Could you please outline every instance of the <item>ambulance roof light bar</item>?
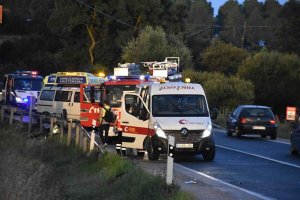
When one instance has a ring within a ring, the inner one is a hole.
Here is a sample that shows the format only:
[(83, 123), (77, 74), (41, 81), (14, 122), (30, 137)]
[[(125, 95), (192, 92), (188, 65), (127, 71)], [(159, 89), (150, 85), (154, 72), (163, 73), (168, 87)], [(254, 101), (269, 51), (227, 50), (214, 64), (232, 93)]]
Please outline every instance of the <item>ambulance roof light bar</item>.
[(109, 75), (108, 77), (107, 75), (107, 79), (112, 81), (115, 80), (150, 80), (150, 76), (148, 75), (137, 75), (125, 76), (121, 76)]

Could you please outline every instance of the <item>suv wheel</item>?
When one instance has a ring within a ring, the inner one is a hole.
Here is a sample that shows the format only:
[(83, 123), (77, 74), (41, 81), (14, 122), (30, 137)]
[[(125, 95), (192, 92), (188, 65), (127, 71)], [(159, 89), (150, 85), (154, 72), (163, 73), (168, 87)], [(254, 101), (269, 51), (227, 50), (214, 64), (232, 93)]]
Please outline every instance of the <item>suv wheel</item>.
[(274, 132), (273, 133), (272, 132), (270, 136), (271, 140), (276, 140), (277, 136), (277, 134), (278, 133)]
[(202, 154), (203, 159), (206, 161), (213, 161), (215, 157), (215, 145), (213, 144), (209, 144), (204, 148), (204, 152)]
[(298, 155), (299, 153), (294, 147), (292, 143), (290, 146), (290, 153), (293, 155)]

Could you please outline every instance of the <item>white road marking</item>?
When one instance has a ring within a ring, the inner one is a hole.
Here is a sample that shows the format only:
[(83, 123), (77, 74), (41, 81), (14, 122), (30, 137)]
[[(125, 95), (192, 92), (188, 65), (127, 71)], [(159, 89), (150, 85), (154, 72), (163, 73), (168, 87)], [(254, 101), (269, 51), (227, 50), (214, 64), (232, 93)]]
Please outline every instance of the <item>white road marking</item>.
[(235, 149), (219, 145), (215, 145), (221, 148), (229, 150), (234, 151), (245, 154), (253, 156), (264, 159), (275, 162), (286, 165), (294, 167), (300, 169), (300, 166), (298, 165), (293, 164), (286, 162), (285, 162), (278, 160), (270, 158), (263, 156), (262, 156), (255, 154), (243, 151), (242, 151)]
[(177, 167), (182, 168), (189, 171), (205, 177), (209, 179), (228, 186), (241, 191), (256, 197), (266, 200), (271, 200), (275, 198), (268, 197), (262, 194), (251, 191), (234, 185), (226, 182), (219, 179), (200, 172), (186, 167), (179, 164), (175, 164)]
[(290, 145), (290, 142), (288, 142), (277, 140), (268, 140), (271, 142), (285, 144)]

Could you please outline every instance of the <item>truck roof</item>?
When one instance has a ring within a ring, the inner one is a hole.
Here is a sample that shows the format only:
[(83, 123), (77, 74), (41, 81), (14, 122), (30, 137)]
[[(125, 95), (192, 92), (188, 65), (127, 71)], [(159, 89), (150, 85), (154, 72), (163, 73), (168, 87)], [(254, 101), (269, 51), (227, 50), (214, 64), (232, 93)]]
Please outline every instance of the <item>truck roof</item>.
[(205, 93), (201, 85), (196, 83), (192, 83), (174, 82), (167, 82), (165, 83), (145, 83), (141, 84), (141, 87), (148, 86), (150, 86), (151, 94), (189, 94), (193, 95), (194, 94), (201, 95), (205, 95)]

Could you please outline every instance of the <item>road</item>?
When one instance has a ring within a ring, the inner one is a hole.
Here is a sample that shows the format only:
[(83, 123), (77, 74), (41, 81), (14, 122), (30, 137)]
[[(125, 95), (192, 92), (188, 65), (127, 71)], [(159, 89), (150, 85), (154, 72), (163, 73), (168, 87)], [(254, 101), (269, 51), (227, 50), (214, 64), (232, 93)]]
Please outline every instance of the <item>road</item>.
[(261, 139), (260, 137), (248, 136), (250, 137), (245, 136), (241, 138), (233, 137), (227, 137), (224, 131), (215, 131), (215, 140), (217, 147), (216, 157), (214, 162), (204, 162), (200, 156), (185, 158), (179, 158), (176, 163), (183, 166), (197, 174), (206, 177), (215, 181), (234, 188), (236, 190), (244, 191), (245, 192), (260, 199), (277, 199), (292, 200), (299, 199), (300, 195), (300, 157), (290, 155), (289, 150), (289, 143), (282, 141), (272, 141), (268, 139)]

